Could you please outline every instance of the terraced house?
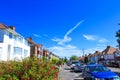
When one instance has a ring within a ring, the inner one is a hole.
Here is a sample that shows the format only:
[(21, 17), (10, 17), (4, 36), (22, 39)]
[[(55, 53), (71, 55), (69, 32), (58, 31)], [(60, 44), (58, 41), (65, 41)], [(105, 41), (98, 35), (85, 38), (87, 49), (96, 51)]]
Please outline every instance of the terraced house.
[(30, 47), (30, 57), (37, 56), (35, 57), (42, 58), (43, 56), (43, 48), (42, 44), (37, 44), (33, 41), (32, 37), (30, 37), (27, 39), (31, 46)]
[(15, 27), (11, 26), (7, 26), (3, 24), (0, 24), (0, 61), (15, 60), (13, 59), (21, 60), (23, 58), (31, 56), (30, 55), (30, 45), (26, 39), (21, 35), (15, 31)]

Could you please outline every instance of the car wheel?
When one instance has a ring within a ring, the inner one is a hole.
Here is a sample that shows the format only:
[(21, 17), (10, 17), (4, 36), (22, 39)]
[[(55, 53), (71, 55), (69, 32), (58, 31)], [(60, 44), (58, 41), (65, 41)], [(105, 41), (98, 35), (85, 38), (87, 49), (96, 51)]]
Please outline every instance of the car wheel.
[(84, 80), (93, 80), (90, 78), (84, 78)]
[(87, 80), (85, 77), (84, 80)]

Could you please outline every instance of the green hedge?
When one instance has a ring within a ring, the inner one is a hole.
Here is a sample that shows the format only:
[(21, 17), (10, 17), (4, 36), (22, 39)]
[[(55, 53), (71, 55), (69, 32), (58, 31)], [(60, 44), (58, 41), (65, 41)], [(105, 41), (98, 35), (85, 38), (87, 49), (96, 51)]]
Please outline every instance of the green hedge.
[(13, 61), (1, 62), (0, 65), (0, 80), (56, 80), (54, 79), (58, 76), (59, 70), (57, 69), (55, 69), (55, 64), (52, 64), (54, 63), (48, 60), (46, 60), (35, 58), (28, 58), (24, 59), (24, 60), (20, 62), (21, 61)]

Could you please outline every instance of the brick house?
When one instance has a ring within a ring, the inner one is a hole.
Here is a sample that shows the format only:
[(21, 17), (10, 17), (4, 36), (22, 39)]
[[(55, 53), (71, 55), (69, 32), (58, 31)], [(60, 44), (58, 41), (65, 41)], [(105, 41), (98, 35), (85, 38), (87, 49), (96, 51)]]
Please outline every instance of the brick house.
[(43, 56), (43, 48), (42, 44), (37, 44), (33, 41), (32, 37), (30, 37), (27, 39), (30, 44), (30, 57), (31, 57), (35, 56), (39, 58)]

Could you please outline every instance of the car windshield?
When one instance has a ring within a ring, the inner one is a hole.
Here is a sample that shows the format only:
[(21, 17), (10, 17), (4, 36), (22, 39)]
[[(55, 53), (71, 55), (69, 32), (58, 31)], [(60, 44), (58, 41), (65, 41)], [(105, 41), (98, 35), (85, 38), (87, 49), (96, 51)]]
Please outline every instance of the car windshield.
[(80, 62), (72, 62), (72, 64), (75, 64)]
[(77, 66), (78, 66), (82, 65), (79, 63), (74, 64)]
[(92, 66), (88, 68), (91, 70), (89, 71), (94, 72), (100, 72), (105, 71), (109, 71), (109, 69), (103, 66)]

